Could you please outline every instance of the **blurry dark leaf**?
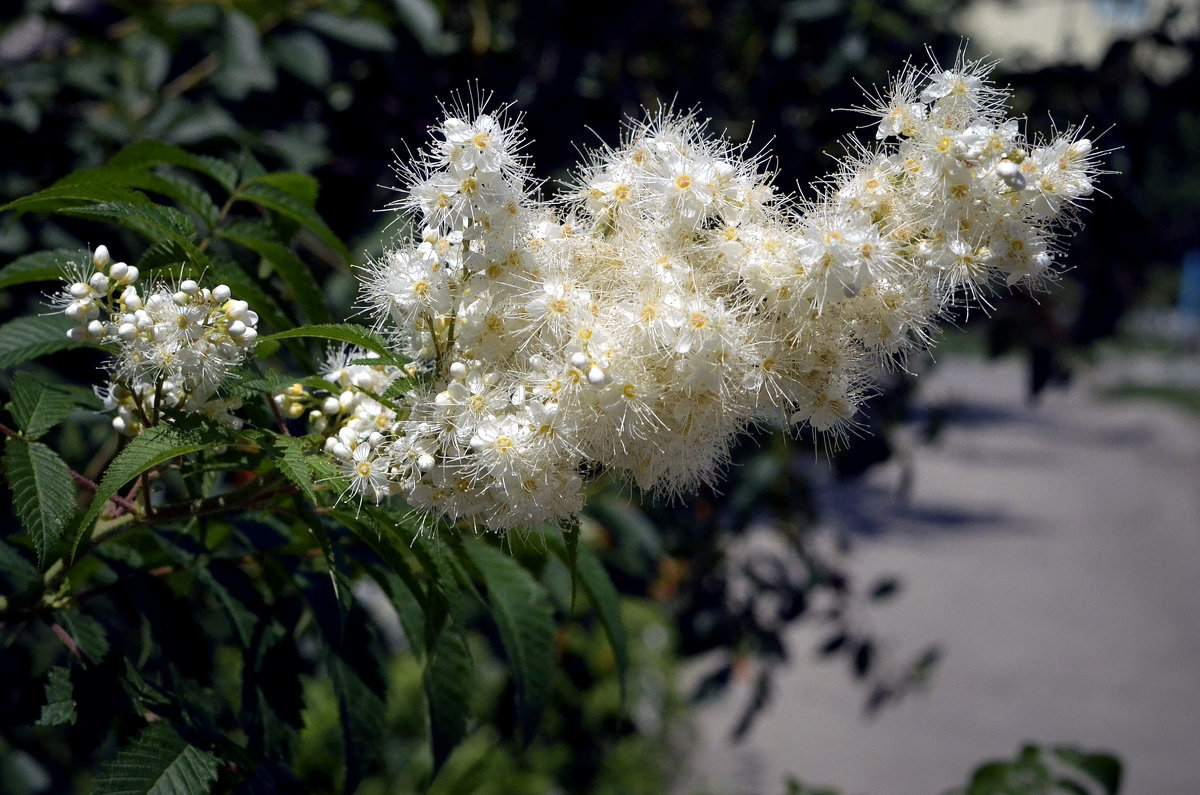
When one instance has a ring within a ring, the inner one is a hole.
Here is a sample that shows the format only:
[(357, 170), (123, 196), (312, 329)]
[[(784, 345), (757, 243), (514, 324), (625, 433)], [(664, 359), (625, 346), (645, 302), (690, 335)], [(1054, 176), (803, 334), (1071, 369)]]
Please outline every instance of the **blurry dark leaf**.
[(5, 594), (9, 596), (26, 592), (36, 585), (41, 583), (42, 578), (36, 567), (25, 558), (17, 548), (8, 543), (6, 539), (0, 539), (0, 581), (8, 584)]
[[(611, 644), (621, 678), (621, 685), (624, 692), (626, 674), (629, 666), (629, 658), (627, 637), (620, 611), (620, 597), (605, 568), (587, 544), (576, 544), (575, 567), (578, 579), (599, 617)], [(548, 534), (545, 539), (551, 551), (565, 561), (570, 558), (570, 551), (563, 540)]]
[(869, 594), (870, 599), (874, 601), (884, 601), (897, 595), (900, 589), (900, 582), (895, 578), (889, 577), (878, 580), (872, 587)]
[(818, 655), (823, 658), (833, 655), (845, 646), (848, 640), (848, 635), (844, 632), (838, 632), (826, 640), (818, 649)]
[(106, 630), (101, 622), (76, 608), (57, 611), (53, 616), (74, 642), (86, 660), (94, 664), (99, 664), (108, 653), (110, 648)]
[(276, 34), (267, 40), (267, 46), (276, 64), (299, 79), (317, 88), (325, 88), (330, 81), (332, 72), (332, 64), (328, 48), (320, 38), (307, 31), (291, 31)]
[(440, 768), (450, 754), (466, 736), (470, 718), (469, 694), (473, 688), (472, 662), (464, 639), (456, 629), (447, 629), (439, 634), (426, 662), (424, 680), (429, 708), (435, 770)]
[(734, 742), (738, 742), (742, 740), (752, 727), (755, 719), (769, 702), (771, 691), (771, 679), (768, 671), (764, 670), (757, 675), (752, 696), (732, 732), (731, 736)]
[(380, 741), (385, 735), (385, 707), (383, 702), (366, 684), (355, 670), (337, 654), (329, 653), (326, 658), (337, 701), (343, 737), (343, 745), (346, 767), (342, 792), (354, 792), (378, 762), (383, 749)]
[(363, 17), (350, 17), (322, 11), (314, 11), (303, 17), (301, 22), (314, 30), (354, 48), (362, 50), (386, 52), (395, 48), (395, 39), (386, 26), (379, 22)]
[(1105, 795), (1116, 795), (1120, 790), (1123, 772), (1121, 761), (1111, 754), (1099, 753), (1087, 753), (1075, 748), (1063, 747), (1055, 747), (1052, 752), (1054, 757), (1084, 773), (1102, 787)]
[(274, 90), (276, 83), (276, 76), (270, 61), (265, 57), (259, 32), (253, 21), (240, 11), (229, 9), (225, 11), (225, 24), (223, 34), (222, 65), (213, 78), (223, 95), (236, 100), (244, 99), (250, 92)]
[(36, 725), (43, 726), (73, 725), (77, 718), (76, 707), (70, 675), (70, 669), (62, 666), (55, 666), (49, 671), (45, 689), (46, 695), (46, 702)]
[(874, 661), (875, 653), (874, 644), (870, 641), (862, 641), (854, 652), (852, 667), (855, 677), (859, 679), (863, 679), (870, 673), (872, 665)]
[(510, 556), (484, 543), (468, 541), (462, 548), (478, 571), (486, 588), (491, 617), (495, 622), (515, 681), (519, 722), (522, 740), (528, 746), (536, 733), (550, 693), (555, 661), (553, 612), (546, 590), (525, 569)]
[(714, 700), (723, 694), (727, 688), (731, 680), (733, 669), (733, 663), (727, 663), (702, 678), (694, 690), (691, 700), (695, 703), (700, 704)]

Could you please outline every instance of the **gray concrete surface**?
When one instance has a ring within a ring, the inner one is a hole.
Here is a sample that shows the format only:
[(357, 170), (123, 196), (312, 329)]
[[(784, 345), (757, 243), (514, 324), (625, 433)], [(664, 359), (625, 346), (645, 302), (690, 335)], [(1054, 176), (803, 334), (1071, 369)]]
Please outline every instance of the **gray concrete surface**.
[[(864, 607), (862, 616), (900, 661), (932, 642), (945, 654), (928, 688), (869, 720), (860, 711), (866, 693), (852, 683), (844, 665), (816, 664), (812, 650), (820, 636), (804, 627), (791, 638), (796, 662), (778, 679), (775, 697), (745, 742), (733, 746), (726, 739), (748, 694), (750, 675), (725, 699), (703, 710), (686, 792), (781, 793), (784, 775), (869, 795), (929, 795), (964, 783), (974, 766), (988, 758), (1011, 758), (1024, 741), (1110, 750), (1123, 759), (1127, 795), (1200, 793), (1200, 421), (1176, 409), (1147, 402), (1107, 402), (1096, 397), (1103, 380), (1119, 381), (1126, 370), (1110, 361), (1033, 407), (1027, 405), (1020, 363), (948, 359), (921, 377), (920, 403), (955, 403), (962, 412), (934, 446), (908, 445), (908, 461), (885, 464), (856, 485), (826, 489), (824, 515), (830, 525), (856, 535), (851, 569), (861, 578), (895, 572), (905, 583), (900, 597), (880, 607)], [(911, 481), (907, 500), (900, 498), (907, 465)]]

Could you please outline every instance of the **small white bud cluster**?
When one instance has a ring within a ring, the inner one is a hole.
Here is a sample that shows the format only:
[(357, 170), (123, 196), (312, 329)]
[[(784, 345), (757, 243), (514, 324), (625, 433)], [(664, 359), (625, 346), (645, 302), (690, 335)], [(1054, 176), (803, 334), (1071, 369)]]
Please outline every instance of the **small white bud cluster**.
[(708, 133), (696, 115), (665, 111), (629, 128), (620, 147), (594, 152), (571, 194), (551, 204), (536, 197), (521, 151), (523, 133), (517, 125), (480, 109), (452, 108), (419, 162), (400, 167), (410, 182), (399, 206), (423, 231), (420, 239), (389, 252), (366, 269), (362, 299), (382, 330), (392, 331), (419, 387), (401, 398), (399, 414), (380, 407), (360, 429), (327, 420), (328, 451), (360, 474), (352, 489), (362, 499), (397, 493), (426, 514), (501, 529), (542, 521), (563, 521), (580, 510), (583, 475), (609, 470), (647, 489), (673, 494), (715, 478), (735, 436), (754, 424), (806, 425), (819, 432), (846, 433), (877, 371), (930, 342), (932, 326), (949, 305), (985, 294), (1000, 283), (1043, 280), (1051, 274), (1055, 224), (1090, 192), (1098, 161), (1088, 141), (1070, 133), (1030, 146), (1002, 110), (1008, 94), (986, 83), (987, 66), (961, 60), (951, 70), (907, 71), (872, 112), (880, 117), (878, 149), (859, 148), (814, 201), (778, 196), (761, 160)]
[(324, 378), (340, 389), (335, 393), (313, 394), (301, 384), (294, 384), (274, 396), (274, 402), (284, 416), (294, 420), (306, 416), (313, 432), (326, 434), (323, 451), (333, 457), (350, 483), (351, 493), (361, 502), (364, 498), (376, 502), (398, 490), (396, 483), (403, 478), (399, 466), (378, 453), (385, 448), (384, 439), (395, 435), (397, 428), (397, 413), (378, 399), (401, 373), (397, 367), (353, 362), (371, 358), (371, 354), (360, 349), (344, 347), (332, 352), (322, 372)]
[(204, 289), (193, 279), (183, 279), (176, 288), (154, 282), (138, 292), (139, 269), (123, 262), (112, 262), (108, 248), (102, 245), (94, 251), (89, 268), (72, 262), (65, 277), (66, 287), (55, 300), (65, 314), (80, 323), (67, 332), (72, 341), (116, 345), (116, 360), (111, 364), (112, 381), (99, 392), (109, 410), (117, 410), (112, 425), (122, 433), (135, 435), (167, 408), (202, 412), (232, 426), (241, 424), (230, 412), (241, 406), (237, 401), (214, 396), (229, 371), (244, 360), (256, 343), (258, 315), (243, 301), (233, 299), (228, 285)]

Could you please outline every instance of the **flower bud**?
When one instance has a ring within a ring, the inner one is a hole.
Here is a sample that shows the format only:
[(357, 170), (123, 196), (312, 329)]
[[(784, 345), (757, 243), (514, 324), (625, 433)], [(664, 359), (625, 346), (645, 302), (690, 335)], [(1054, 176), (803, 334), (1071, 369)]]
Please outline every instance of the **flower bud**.
[(227, 285), (221, 284), (212, 290), (212, 300), (218, 304), (223, 304), (230, 300), (231, 294), (230, 288)]
[(109, 278), (119, 283), (127, 276), (130, 268), (125, 262), (117, 262), (109, 270)]
[(103, 273), (99, 272), (93, 274), (89, 281), (91, 288), (100, 293), (106, 292), (109, 286), (109, 277)]
[(180, 287), (180, 291), (189, 295), (190, 296), (195, 295), (199, 288), (198, 283), (192, 279), (188, 279), (181, 282)]
[(243, 336), (247, 330), (246, 325), (240, 320), (235, 320), (228, 325), (227, 332), (231, 337), (237, 338)]
[(102, 270), (108, 266), (111, 260), (110, 253), (105, 245), (100, 245), (94, 251), (92, 259), (94, 267), (98, 270)]
[(92, 291), (91, 285), (80, 282), (76, 282), (67, 287), (67, 291), (74, 299), (81, 299), (90, 295)]

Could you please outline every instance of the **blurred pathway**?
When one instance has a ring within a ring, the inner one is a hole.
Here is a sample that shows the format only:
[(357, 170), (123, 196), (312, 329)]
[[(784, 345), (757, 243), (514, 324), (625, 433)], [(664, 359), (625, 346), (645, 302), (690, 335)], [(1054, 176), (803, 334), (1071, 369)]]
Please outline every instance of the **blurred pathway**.
[(777, 680), (776, 695), (744, 743), (732, 747), (725, 741), (748, 694), (744, 686), (701, 714), (701, 738), (685, 792), (778, 793), (785, 775), (868, 795), (932, 795), (965, 782), (970, 770), (987, 758), (1011, 758), (1023, 741), (1113, 750), (1125, 763), (1125, 795), (1200, 793), (1200, 422), (1176, 409), (1146, 402), (1106, 402), (1096, 399), (1096, 380), (1112, 375), (1104, 368), (1028, 407), (1021, 365), (950, 358), (921, 378), (920, 404), (953, 404), (959, 410), (936, 444), (911, 447), (909, 498), (898, 499), (903, 467), (893, 462), (854, 485), (828, 490), (822, 517), (857, 537), (850, 567), (860, 583), (876, 573), (896, 573), (905, 586), (898, 598), (867, 613), (879, 637), (902, 661), (932, 642), (944, 653), (930, 686), (870, 720), (860, 714), (866, 691), (852, 684), (844, 665), (812, 663), (817, 635), (802, 628), (793, 640), (794, 668)]

